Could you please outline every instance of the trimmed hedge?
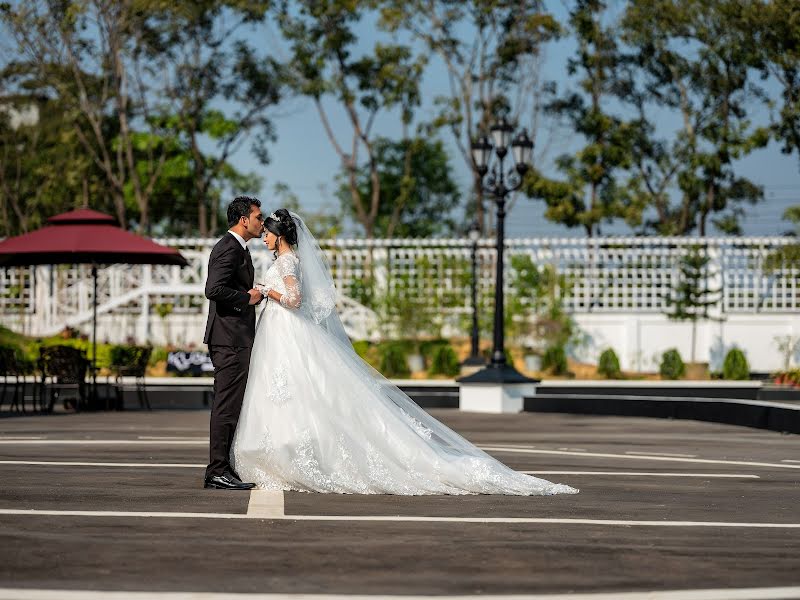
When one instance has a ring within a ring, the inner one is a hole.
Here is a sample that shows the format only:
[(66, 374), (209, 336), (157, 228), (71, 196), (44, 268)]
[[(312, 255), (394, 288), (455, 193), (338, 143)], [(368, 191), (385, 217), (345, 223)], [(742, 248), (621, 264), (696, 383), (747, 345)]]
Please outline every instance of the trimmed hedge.
[(745, 380), (749, 379), (750, 371), (749, 364), (743, 351), (737, 348), (733, 348), (726, 354), (723, 365), (723, 378), (727, 380)]
[(555, 375), (563, 375), (567, 373), (568, 369), (566, 352), (563, 346), (552, 346), (545, 349), (542, 359), (542, 369), (548, 371)]
[(598, 373), (608, 379), (620, 379), (622, 376), (618, 357), (612, 348), (607, 348), (600, 356), (598, 366)]
[(677, 349), (672, 348), (663, 353), (659, 371), (662, 378), (673, 380), (679, 379), (685, 375), (686, 371), (685, 365)]
[(390, 342), (386, 342), (379, 345), (379, 351), (380, 361), (379, 370), (384, 377), (391, 378), (405, 378), (410, 376), (410, 372), (407, 361), (407, 351), (402, 343)]
[(435, 348), (431, 361), (431, 365), (428, 371), (430, 375), (439, 375), (454, 376), (459, 374), (460, 370), (460, 365), (455, 352), (451, 346), (447, 345), (440, 345)]

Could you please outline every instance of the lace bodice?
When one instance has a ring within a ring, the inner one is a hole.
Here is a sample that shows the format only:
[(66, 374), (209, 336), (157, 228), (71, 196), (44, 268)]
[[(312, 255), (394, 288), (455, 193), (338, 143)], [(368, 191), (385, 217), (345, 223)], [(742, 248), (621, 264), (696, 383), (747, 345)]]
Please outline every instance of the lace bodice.
[(265, 294), (270, 290), (274, 290), (281, 294), (280, 304), (285, 308), (296, 309), (301, 307), (302, 299), (302, 279), (298, 256), (291, 252), (280, 254), (267, 271), (263, 283), (255, 287)]

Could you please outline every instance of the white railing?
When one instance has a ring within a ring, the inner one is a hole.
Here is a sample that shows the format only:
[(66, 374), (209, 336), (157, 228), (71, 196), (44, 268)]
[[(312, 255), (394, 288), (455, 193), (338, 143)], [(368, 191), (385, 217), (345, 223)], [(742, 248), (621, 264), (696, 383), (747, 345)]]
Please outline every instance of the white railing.
[[(700, 243), (711, 257), (712, 286), (722, 289), (716, 311), (719, 315), (752, 314), (790, 315), (800, 313), (800, 264), (786, 264), (771, 272), (764, 271), (765, 260), (779, 248), (795, 242), (789, 238), (702, 238), (617, 237), (588, 239), (574, 238), (511, 239), (507, 241), (508, 294), (515, 294), (512, 256), (527, 256), (535, 266), (551, 265), (569, 281), (569, 293), (564, 300), (566, 309), (574, 315), (613, 314), (657, 315), (667, 311), (666, 298), (674, 285), (680, 259)], [(342, 297), (341, 310), (351, 310), (350, 331), (356, 338), (375, 334), (374, 314), (365, 308), (370, 292), (363, 286), (369, 271), (372, 297), (394, 293), (431, 299), (430, 306), (441, 312), (456, 315), (469, 311), (469, 288), (470, 242), (461, 239), (373, 240), (342, 239), (322, 241)], [(200, 338), (207, 307), (203, 292), (209, 253), (216, 239), (161, 239), (160, 242), (178, 248), (190, 263), (188, 267), (120, 265), (100, 269), (98, 294), (100, 321), (99, 338), (111, 340), (163, 338), (180, 330), (177, 342)], [(41, 267), (0, 269), (0, 323), (32, 335), (50, 335), (69, 325), (87, 331), (91, 316), (92, 283), (88, 266)], [(489, 240), (479, 244), (479, 292), (485, 299), (493, 295), (495, 250)], [(272, 256), (261, 244), (251, 243), (257, 278), (271, 264)], [(171, 313), (163, 319), (159, 315), (159, 306), (173, 305)]]

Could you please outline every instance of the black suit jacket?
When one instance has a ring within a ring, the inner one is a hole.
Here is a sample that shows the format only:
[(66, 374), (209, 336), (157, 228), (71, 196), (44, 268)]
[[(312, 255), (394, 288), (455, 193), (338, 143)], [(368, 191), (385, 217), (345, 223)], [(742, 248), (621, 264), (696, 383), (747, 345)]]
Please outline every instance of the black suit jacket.
[(254, 269), (248, 253), (231, 233), (227, 233), (213, 248), (209, 259), (208, 274), (205, 289), (205, 295), (210, 301), (209, 314), (204, 339), (205, 344), (240, 347), (252, 347), (254, 338), (256, 314), (255, 306), (249, 306), (249, 291), (254, 285)]

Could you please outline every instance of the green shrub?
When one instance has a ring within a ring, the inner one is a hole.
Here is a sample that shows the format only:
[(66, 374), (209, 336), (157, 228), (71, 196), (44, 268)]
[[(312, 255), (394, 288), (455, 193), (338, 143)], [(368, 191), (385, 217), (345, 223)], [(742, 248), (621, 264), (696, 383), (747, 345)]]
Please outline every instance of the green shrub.
[(354, 349), (361, 359), (363, 360), (373, 368), (379, 371), (380, 367), (380, 357), (379, 346), (367, 340), (360, 340), (353, 343)]
[(148, 362), (148, 366), (152, 367), (163, 361), (167, 361), (169, 352), (165, 347), (157, 346), (159, 347), (154, 347)]
[(379, 346), (380, 363), (379, 370), (386, 378), (401, 378), (410, 376), (410, 372), (407, 361), (407, 352), (403, 343), (391, 342), (385, 342)]
[(367, 340), (360, 340), (352, 342), (353, 348), (360, 357), (365, 360), (368, 352), (370, 348), (370, 342)]
[[(69, 346), (84, 351), (87, 359), (92, 361), (92, 343), (90, 339), (74, 338), (63, 338), (55, 336), (48, 338), (44, 338), (41, 342), (40, 347), (63, 346)], [(111, 364), (111, 358), (110, 353), (112, 345), (98, 342), (96, 346), (97, 350), (97, 358), (96, 363), (99, 368), (106, 367)]]
[(460, 373), (460, 365), (455, 352), (451, 346), (447, 345), (439, 345), (434, 349), (429, 372), (430, 376), (439, 374), (449, 376), (454, 376)]
[(672, 348), (663, 353), (659, 370), (661, 377), (665, 379), (675, 380), (684, 376), (686, 371), (685, 365), (677, 349)]
[(35, 361), (38, 356), (38, 344), (33, 340), (21, 334), (16, 333), (0, 324), (0, 346), (13, 348), (18, 359), (19, 360)]
[(598, 366), (598, 373), (604, 377), (610, 379), (619, 379), (622, 375), (618, 358), (613, 349), (609, 348), (604, 350), (600, 356)]
[(723, 365), (723, 378), (729, 380), (745, 380), (749, 379), (750, 369), (745, 355), (742, 350), (733, 347), (726, 355)]
[(115, 345), (110, 348), (109, 353), (110, 365), (128, 365), (132, 363), (135, 355), (135, 347), (124, 345)]
[(566, 374), (568, 370), (566, 353), (564, 347), (560, 345), (555, 346), (551, 346), (545, 349), (542, 359), (542, 369), (548, 371), (555, 375), (562, 375)]
[(449, 346), (449, 340), (438, 338), (436, 339), (425, 340), (418, 343), (418, 353), (423, 356), (428, 364), (432, 362), (435, 354), (436, 354), (442, 346)]

